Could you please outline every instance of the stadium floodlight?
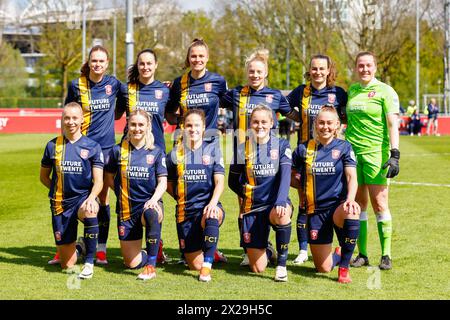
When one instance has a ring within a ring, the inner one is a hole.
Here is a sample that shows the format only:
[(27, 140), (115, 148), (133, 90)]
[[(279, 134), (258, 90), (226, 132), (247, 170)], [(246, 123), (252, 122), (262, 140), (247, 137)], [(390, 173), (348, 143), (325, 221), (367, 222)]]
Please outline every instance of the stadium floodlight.
[(126, 69), (125, 71), (127, 75), (128, 68), (133, 64), (134, 49), (133, 30), (133, 0), (126, 0), (126, 35), (125, 39), (126, 45)]

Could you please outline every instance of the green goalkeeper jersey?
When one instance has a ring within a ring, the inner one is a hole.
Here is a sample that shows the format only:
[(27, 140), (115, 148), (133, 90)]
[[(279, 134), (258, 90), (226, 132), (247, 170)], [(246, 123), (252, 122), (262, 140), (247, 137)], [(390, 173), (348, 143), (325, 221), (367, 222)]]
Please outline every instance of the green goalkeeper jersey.
[(346, 139), (351, 143), (355, 153), (362, 154), (389, 150), (390, 146), (387, 119), (387, 115), (393, 113), (399, 113), (399, 101), (398, 96), (394, 89), (388, 85), (374, 78), (367, 86), (362, 86), (359, 82), (351, 85), (348, 92), (348, 101), (346, 109), (347, 119), (347, 128), (345, 134)]

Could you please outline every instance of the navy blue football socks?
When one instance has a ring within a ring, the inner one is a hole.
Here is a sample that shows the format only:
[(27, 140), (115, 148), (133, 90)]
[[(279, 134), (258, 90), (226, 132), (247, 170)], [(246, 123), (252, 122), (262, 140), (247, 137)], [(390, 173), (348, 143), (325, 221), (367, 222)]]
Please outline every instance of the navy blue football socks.
[(343, 238), (341, 248), (341, 258), (340, 267), (347, 268), (349, 267), (350, 260), (354, 251), (359, 234), (360, 224), (359, 220), (345, 219), (342, 231), (343, 233)]
[(156, 264), (157, 256), (158, 252), (161, 233), (161, 225), (158, 221), (158, 212), (152, 209), (148, 209), (144, 211), (144, 219), (146, 223), (145, 231), (146, 241), (146, 250), (148, 257), (146, 262), (154, 267)]
[(86, 253), (85, 262), (93, 264), (96, 251), (97, 243), (98, 239), (99, 229), (97, 217), (89, 218), (85, 217), (83, 223), (84, 221), (84, 240), (86, 248)]
[(291, 223), (284, 225), (277, 225), (275, 228), (276, 238), (277, 260), (277, 265), (280, 266), (286, 266), (286, 264), (288, 256), (288, 245), (290, 241), (291, 231)]
[(306, 227), (307, 225), (307, 217), (306, 210), (303, 208), (299, 208), (299, 212), (297, 218), (297, 223), (296, 228), (297, 234), (297, 238), (299, 242), (299, 249), (302, 250), (307, 250), (308, 240), (308, 232)]
[(103, 206), (105, 205), (101, 205), (99, 209), (98, 216), (99, 232), (98, 243), (101, 244), (105, 244), (105, 248), (107, 241), (109, 232), (110, 218), (110, 207), (109, 205)]
[(219, 223), (218, 219), (213, 219), (209, 218), (205, 220), (204, 239), (204, 245), (203, 249), (204, 255), (204, 262), (211, 263), (214, 261), (214, 254), (216, 250), (219, 237)]

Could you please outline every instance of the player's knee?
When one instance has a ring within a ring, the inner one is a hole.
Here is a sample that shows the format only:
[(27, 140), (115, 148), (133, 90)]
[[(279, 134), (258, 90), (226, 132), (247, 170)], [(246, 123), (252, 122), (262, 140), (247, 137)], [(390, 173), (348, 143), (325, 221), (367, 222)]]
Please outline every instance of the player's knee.
[(252, 272), (257, 273), (263, 273), (265, 271), (266, 267), (265, 265), (256, 263), (254, 264), (250, 264), (250, 270), (251, 268)]
[(332, 270), (331, 266), (330, 266), (318, 265), (320, 266), (316, 266), (316, 270), (320, 273), (330, 273)]

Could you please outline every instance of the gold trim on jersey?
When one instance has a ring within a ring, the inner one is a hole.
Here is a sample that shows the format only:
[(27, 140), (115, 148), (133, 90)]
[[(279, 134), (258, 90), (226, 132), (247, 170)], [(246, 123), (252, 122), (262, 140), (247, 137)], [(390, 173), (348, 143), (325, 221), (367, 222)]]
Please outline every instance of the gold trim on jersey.
[(183, 145), (180, 143), (177, 147), (176, 151), (177, 171), (178, 178), (177, 183), (177, 197), (178, 195), (177, 204), (178, 204), (176, 218), (178, 223), (184, 222), (185, 216), (185, 209), (187, 190), (187, 186), (184, 178), (185, 168), (185, 154)]
[(139, 88), (137, 83), (128, 83), (128, 97), (127, 112), (128, 112), (127, 116), (134, 110), (137, 104), (138, 100)]
[(243, 204), (244, 208), (243, 212), (246, 213), (251, 211), (253, 202), (253, 190), (256, 185), (256, 181), (253, 170), (253, 163), (256, 158), (256, 155), (254, 149), (254, 142), (248, 138), (245, 144), (245, 155), (246, 171), (247, 183), (245, 184), (244, 191), (245, 198)]
[(183, 116), (187, 111), (188, 109), (187, 102), (187, 98), (189, 94), (189, 72), (186, 72), (181, 78), (181, 90), (180, 105), (182, 113)]
[(88, 133), (89, 128), (91, 124), (92, 117), (92, 113), (90, 107), (90, 87), (88, 77), (84, 76), (80, 77), (78, 82), (79, 85), (81, 104), (83, 112), (83, 116), (84, 120), (81, 127), (81, 131), (83, 135), (87, 135)]
[(312, 166), (315, 161), (317, 154), (317, 143), (312, 138), (308, 143), (306, 153), (305, 165), (306, 181), (306, 186), (305, 190), (306, 196), (306, 203), (307, 213), (310, 214), (314, 213), (315, 209), (315, 179)]
[(303, 91), (303, 93), (301, 101), (301, 109), (302, 123), (300, 128), (301, 132), (301, 137), (300, 135), (301, 140), (300, 143), (303, 143), (309, 140), (309, 134), (310, 128), (309, 130), (310, 124), (308, 110), (309, 109), (312, 97), (311, 92), (311, 85), (308, 81)]
[(131, 207), (129, 201), (129, 182), (127, 168), (131, 160), (131, 155), (129, 142), (125, 139), (121, 142), (120, 157), (120, 179), (121, 183), (120, 194), (120, 199), (119, 199), (121, 211), (120, 216), (121, 221), (125, 221), (130, 219), (131, 215)]
[(55, 151), (55, 164), (56, 176), (57, 176), (56, 180), (56, 184), (52, 201), (53, 211), (55, 215), (58, 215), (64, 212), (63, 207), (64, 179), (64, 174), (62, 168), (62, 164), (65, 158), (66, 142), (63, 135), (56, 138)]
[(247, 105), (249, 101), (250, 86), (244, 86), (241, 90), (239, 94), (239, 98), (238, 121), (238, 145), (239, 145), (245, 142), (246, 133), (247, 129), (248, 116), (247, 115)]

